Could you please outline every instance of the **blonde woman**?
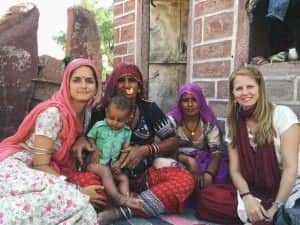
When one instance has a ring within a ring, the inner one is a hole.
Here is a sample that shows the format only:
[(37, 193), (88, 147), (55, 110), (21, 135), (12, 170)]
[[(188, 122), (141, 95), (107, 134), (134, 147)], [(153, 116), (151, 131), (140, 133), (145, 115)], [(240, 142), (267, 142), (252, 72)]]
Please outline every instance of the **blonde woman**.
[[(227, 121), (227, 128), (228, 132), (226, 138), (228, 145), (229, 165), (233, 186), (212, 186), (204, 189), (201, 195), (200, 200), (202, 208), (198, 214), (201, 218), (221, 222), (225, 213), (225, 223), (229, 222), (230, 224), (251, 222), (253, 224), (284, 224), (281, 222), (277, 222), (274, 216), (278, 211), (282, 212), (282, 205), (286, 208), (300, 207), (296, 203), (300, 196), (300, 170), (298, 169), (299, 159), (299, 150), (300, 130), (298, 118), (291, 109), (285, 106), (275, 105), (270, 102), (266, 95), (265, 84), (261, 72), (257, 69), (253, 67), (244, 67), (231, 74), (229, 81), (229, 86), (230, 92), (229, 97)], [(223, 207), (214, 207), (214, 205), (223, 205)], [(279, 212), (277, 218), (281, 218)], [(213, 200), (210, 196), (214, 196)]]

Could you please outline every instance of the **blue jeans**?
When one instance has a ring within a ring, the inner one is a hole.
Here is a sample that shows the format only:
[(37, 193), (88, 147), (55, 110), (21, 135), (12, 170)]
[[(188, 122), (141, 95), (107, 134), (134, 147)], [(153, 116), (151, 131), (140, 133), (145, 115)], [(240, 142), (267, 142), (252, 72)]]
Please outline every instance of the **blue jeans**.
[(274, 17), (280, 20), (280, 21), (284, 21), (288, 8), (290, 0), (269, 0), (268, 10), (267, 17)]

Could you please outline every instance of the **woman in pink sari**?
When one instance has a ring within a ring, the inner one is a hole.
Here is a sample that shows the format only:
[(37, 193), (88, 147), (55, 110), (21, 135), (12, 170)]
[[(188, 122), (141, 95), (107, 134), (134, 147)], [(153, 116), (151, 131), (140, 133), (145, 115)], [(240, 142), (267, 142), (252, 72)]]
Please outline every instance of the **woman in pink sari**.
[(74, 59), (66, 68), (60, 89), (48, 100), (37, 105), (24, 119), (15, 135), (7, 138), (0, 143), (0, 224), (97, 224), (97, 215), (90, 202), (104, 205), (105, 196), (99, 192), (103, 189), (100, 180), (94, 177), (95, 184), (80, 188), (69, 182), (78, 175), (77, 164), (70, 151), (73, 144), (79, 135), (83, 133), (82, 121), (85, 107), (97, 92), (97, 69), (91, 61), (86, 59)]

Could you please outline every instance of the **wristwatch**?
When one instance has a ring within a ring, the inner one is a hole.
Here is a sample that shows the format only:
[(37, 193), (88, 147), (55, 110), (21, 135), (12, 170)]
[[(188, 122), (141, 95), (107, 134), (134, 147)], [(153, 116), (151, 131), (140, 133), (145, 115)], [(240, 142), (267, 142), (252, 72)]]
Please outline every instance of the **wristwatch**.
[(272, 206), (276, 208), (277, 209), (281, 208), (284, 204), (283, 202), (278, 201), (274, 201), (272, 204)]

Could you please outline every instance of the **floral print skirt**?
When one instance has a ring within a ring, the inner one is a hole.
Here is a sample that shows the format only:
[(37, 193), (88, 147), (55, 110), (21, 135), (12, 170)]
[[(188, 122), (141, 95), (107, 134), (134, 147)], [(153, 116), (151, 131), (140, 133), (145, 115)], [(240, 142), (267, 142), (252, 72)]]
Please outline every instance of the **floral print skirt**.
[(89, 197), (78, 191), (75, 186), (56, 176), (40, 171), (31, 168), (27, 165), (29, 161), (27, 152), (20, 152), (0, 162), (0, 224), (10, 225), (11, 224), (28, 224), (45, 225), (58, 224), (67, 225), (71, 224), (94, 225), (98, 225), (96, 213), (89, 201)]

